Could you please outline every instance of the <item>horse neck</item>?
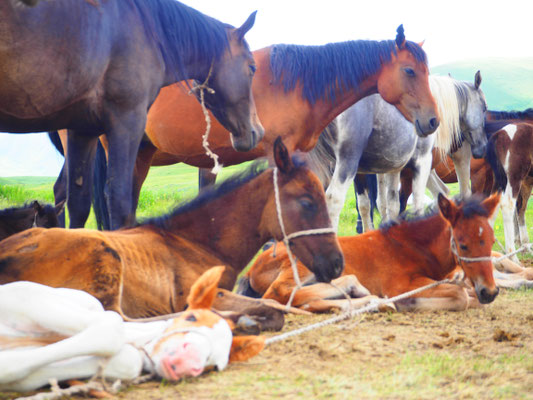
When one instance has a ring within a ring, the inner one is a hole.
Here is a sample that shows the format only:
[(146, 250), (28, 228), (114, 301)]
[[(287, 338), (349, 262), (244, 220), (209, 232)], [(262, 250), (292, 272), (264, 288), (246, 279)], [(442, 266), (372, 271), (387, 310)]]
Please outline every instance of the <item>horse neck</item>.
[(0, 216), (0, 220), (2, 221), (3, 229), (11, 234), (19, 232), (26, 229), (29, 229), (32, 225), (34, 217), (34, 212), (27, 212), (30, 210), (24, 209), (20, 210), (14, 210), (13, 212), (4, 214)]
[(341, 91), (337, 90), (335, 94), (335, 101), (318, 99), (313, 105), (304, 98), (302, 85), (298, 83), (294, 89), (285, 93), (284, 86), (280, 83), (273, 84), (274, 76), (270, 66), (270, 54), (273, 47), (269, 47), (253, 52), (257, 67), (257, 72), (252, 83), (252, 88), (258, 114), (267, 133), (262, 141), (265, 149), (269, 149), (277, 136), (281, 136), (290, 153), (297, 150), (308, 152), (314, 147), (321, 133), (332, 120), (349, 107), (364, 97), (377, 92), (377, 85), (378, 73), (374, 74), (361, 81), (358, 87)]
[(442, 279), (455, 268), (456, 264), (455, 259), (450, 246), (450, 239), (451, 233), (448, 222), (439, 214), (413, 222), (403, 224), (390, 228), (386, 235), (410, 247), (414, 247), (414, 252), (425, 259), (425, 263), (421, 262), (417, 263), (417, 267), (423, 270), (423, 274), (437, 280)]
[(267, 170), (248, 182), (226, 194), (211, 201), (206, 205), (172, 218), (169, 225), (169, 231), (176, 235), (183, 237), (206, 248), (218, 257), (228, 266), (239, 272), (245, 267), (264, 243), (271, 238), (270, 234), (260, 228), (260, 224), (264, 208), (273, 190), (272, 175), (272, 170)]

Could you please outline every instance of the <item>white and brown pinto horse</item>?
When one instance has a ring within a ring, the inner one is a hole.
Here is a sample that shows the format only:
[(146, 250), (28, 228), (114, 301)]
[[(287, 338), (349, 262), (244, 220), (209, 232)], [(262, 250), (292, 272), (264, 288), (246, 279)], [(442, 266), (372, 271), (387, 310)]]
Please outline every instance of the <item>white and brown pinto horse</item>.
[(194, 285), (188, 298), (189, 309), (179, 317), (161, 321), (140, 323), (125, 322), (118, 313), (104, 310), (101, 303), (88, 293), (74, 289), (54, 288), (31, 282), (21, 281), (0, 286), (0, 311), (2, 318), (0, 325), (0, 391), (25, 391), (34, 390), (48, 384), (50, 379), (61, 381), (91, 377), (99, 371), (100, 366), (104, 367), (102, 373), (104, 378), (130, 380), (139, 376), (143, 370), (172, 381), (176, 381), (184, 377), (199, 376), (205, 369), (215, 367), (222, 371), (230, 361), (243, 361), (258, 353), (264, 347), (264, 338), (260, 336), (242, 336), (232, 337), (231, 324), (210, 310), (224, 267), (214, 267), (203, 274)]

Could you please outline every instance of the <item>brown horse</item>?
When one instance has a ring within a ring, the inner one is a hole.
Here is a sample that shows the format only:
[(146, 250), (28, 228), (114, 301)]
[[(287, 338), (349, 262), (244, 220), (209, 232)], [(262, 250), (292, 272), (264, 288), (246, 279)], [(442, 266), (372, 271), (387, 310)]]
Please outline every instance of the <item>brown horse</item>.
[[(0, 284), (20, 280), (32, 281), (55, 287), (68, 287), (86, 291), (100, 300), (106, 309), (111, 309), (129, 317), (139, 317), (166, 314), (182, 310), (191, 285), (205, 271), (216, 264), (227, 266), (221, 281), (221, 288), (232, 289), (238, 275), (265, 242), (271, 238), (281, 240), (283, 236), (278, 217), (278, 211), (283, 221), (287, 234), (310, 229), (330, 227), (323, 188), (318, 179), (305, 165), (293, 162), (280, 139), (274, 145), (274, 158), (277, 169), (252, 169), (251, 173), (234, 177), (213, 190), (204, 191), (193, 201), (184, 205), (165, 217), (149, 220), (134, 228), (103, 232), (83, 229), (73, 230), (36, 228), (11, 237), (0, 243)], [(312, 270), (319, 281), (328, 282), (342, 274), (343, 258), (336, 235), (332, 233), (296, 237), (290, 242), (295, 255)], [(273, 178), (277, 170), (281, 211), (276, 208)]]
[[(270, 155), (273, 141), (280, 135), (290, 152), (297, 150), (310, 151), (315, 145), (322, 130), (341, 112), (365, 96), (379, 92), (386, 101), (396, 106), (406, 118), (414, 123), (421, 136), (428, 135), (436, 129), (439, 123), (436, 105), (429, 88), (427, 58), (420, 46), (406, 40), (401, 26), (395, 41), (374, 41), (362, 40), (329, 44), (321, 46), (275, 45), (253, 52), (257, 70), (251, 86), (258, 112), (265, 129), (265, 137), (253, 151), (241, 153), (235, 152), (226, 130), (214, 120), (209, 135), (210, 148), (218, 155), (221, 164), (228, 166)], [(213, 160), (206, 155), (201, 141), (205, 130), (204, 116), (198, 103), (177, 86), (164, 87), (150, 109), (145, 132), (153, 145), (147, 143), (142, 148), (137, 159), (134, 187), (134, 207), (150, 165), (166, 165), (182, 162), (199, 167), (213, 167)]]
[(19, 207), (14, 207), (0, 210), (0, 241), (19, 232), (35, 227), (51, 228), (58, 226), (58, 215), (63, 212), (64, 200), (55, 207), (48, 204), (41, 204), (37, 200)]
[(36, 2), (25, 0), (29, 7), (13, 0), (0, 1), (0, 131), (22, 133), (69, 128), (68, 189), (68, 204), (71, 227), (82, 227), (90, 211), (94, 154), (99, 134), (106, 132), (109, 142), (108, 199), (112, 229), (135, 221), (131, 214), (132, 178), (135, 159), (145, 128), (147, 111), (162, 87), (186, 79), (205, 80), (215, 90), (206, 94), (206, 103), (232, 134), (232, 142), (237, 150), (251, 150), (261, 138), (263, 130), (258, 121), (251, 91), (251, 83), (256, 65), (243, 35), (254, 25), (255, 13), (239, 28), (234, 28), (173, 0), (127, 0), (105, 1), (59, 0)]
[[(486, 260), (468, 261), (463, 258), (490, 257), (495, 236), (488, 220), (498, 204), (500, 196), (496, 194), (482, 201), (473, 198), (462, 204), (456, 204), (440, 194), (438, 201), (439, 213), (424, 218), (407, 221), (355, 236), (338, 238), (345, 257), (345, 270), (342, 277), (334, 282), (349, 293), (369, 291), (372, 295), (391, 297), (442, 279), (454, 273), (459, 265), (473, 285), (479, 302), (484, 304), (492, 302), (498, 293), (492, 274), (492, 263)], [(242, 288), (248, 285), (249, 291), (240, 290), (249, 294), (254, 293), (286, 303), (294, 286), (291, 267), (284, 248), (278, 248), (275, 259), (270, 249), (261, 254), (247, 274)], [(470, 298), (465, 289), (453, 284), (443, 284), (435, 288), (426, 290), (408, 299), (396, 303), (396, 307), (401, 310), (447, 309), (460, 310), (478, 304), (475, 298)], [(349, 305), (348, 300), (333, 300), (344, 297), (331, 285), (317, 284), (304, 287), (296, 292), (292, 305), (312, 311), (323, 311)], [(299, 263), (298, 270), (303, 281), (311, 279), (313, 274)], [(357, 290), (357, 279), (364, 288)]]

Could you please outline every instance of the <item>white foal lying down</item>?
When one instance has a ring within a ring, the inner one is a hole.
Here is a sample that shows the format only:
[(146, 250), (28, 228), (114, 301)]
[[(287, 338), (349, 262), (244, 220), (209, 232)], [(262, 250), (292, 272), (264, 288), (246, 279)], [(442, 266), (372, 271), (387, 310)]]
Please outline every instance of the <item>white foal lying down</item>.
[(51, 287), (29, 282), (16, 282), (0, 286), (0, 391), (10, 390), (19, 391), (33, 390), (47, 384), (52, 377), (60, 381), (71, 379), (91, 377), (103, 368), (102, 375), (107, 378), (128, 380), (138, 377), (142, 371), (154, 372), (160, 377), (170, 380), (177, 380), (183, 377), (200, 375), (207, 367), (225, 368), (229, 361), (242, 361), (258, 353), (264, 345), (264, 338), (259, 336), (240, 336), (232, 338), (230, 324), (209, 309), (216, 295), (216, 288), (225, 267), (214, 267), (203, 274), (193, 286), (188, 298), (189, 308), (180, 317), (161, 321), (141, 323), (124, 322), (118, 314), (112, 311), (105, 311), (98, 300), (85, 292), (77, 290)]

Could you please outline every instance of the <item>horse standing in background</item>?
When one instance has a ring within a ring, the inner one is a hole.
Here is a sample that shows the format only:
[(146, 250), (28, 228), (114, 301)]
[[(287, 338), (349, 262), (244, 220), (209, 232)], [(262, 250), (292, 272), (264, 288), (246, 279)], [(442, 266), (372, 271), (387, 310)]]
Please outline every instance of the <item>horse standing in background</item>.
[(205, 96), (206, 104), (232, 133), (233, 144), (237, 150), (251, 150), (261, 138), (263, 130), (257, 118), (251, 90), (251, 82), (255, 67), (252, 55), (244, 38), (245, 33), (253, 26), (255, 13), (238, 29), (222, 23), (174, 0), (121, 0), (97, 2), (74, 0), (26, 1), (31, 7), (24, 6), (15, 0), (5, 0), (0, 3), (0, 131), (22, 133), (67, 128), (69, 154), (67, 158), (68, 180), (68, 204), (71, 227), (83, 227), (90, 210), (94, 153), (99, 134), (106, 132), (109, 143), (108, 197), (111, 228), (115, 229), (134, 222), (131, 203), (133, 168), (146, 123), (147, 111), (162, 87), (184, 79), (195, 79), (206, 83), (215, 90)]

